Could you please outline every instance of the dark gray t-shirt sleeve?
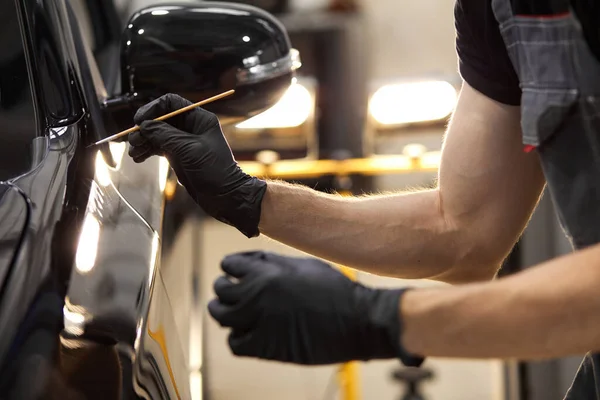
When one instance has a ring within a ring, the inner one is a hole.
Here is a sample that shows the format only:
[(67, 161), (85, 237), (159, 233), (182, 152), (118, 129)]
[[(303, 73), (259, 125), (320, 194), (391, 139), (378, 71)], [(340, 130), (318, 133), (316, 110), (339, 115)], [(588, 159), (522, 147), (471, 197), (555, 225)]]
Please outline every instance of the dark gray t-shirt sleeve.
[(491, 0), (456, 0), (455, 7), (456, 48), (459, 62), (459, 71), (463, 79), (473, 88), (496, 101), (511, 105), (520, 105), (521, 91), (518, 78), (508, 54), (496, 20), (491, 7)]

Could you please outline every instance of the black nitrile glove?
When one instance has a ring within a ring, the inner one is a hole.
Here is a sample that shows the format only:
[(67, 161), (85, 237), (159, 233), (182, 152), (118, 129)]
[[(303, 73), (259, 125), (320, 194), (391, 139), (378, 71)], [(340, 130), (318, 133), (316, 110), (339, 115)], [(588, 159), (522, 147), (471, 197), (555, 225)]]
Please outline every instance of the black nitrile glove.
[(222, 132), (219, 121), (215, 115), (201, 108), (196, 108), (173, 117), (164, 122), (152, 120), (158, 117), (191, 104), (188, 100), (173, 94), (167, 94), (145, 105), (138, 110), (133, 121), (140, 126), (140, 130), (129, 135), (130, 148), (129, 154), (135, 162), (142, 162), (152, 155), (160, 155), (166, 157), (181, 183), (196, 202), (208, 214), (220, 221), (235, 227), (248, 237), (259, 236), (258, 228), (262, 199), (266, 190), (266, 182), (250, 176), (240, 169)]
[(222, 262), (222, 269), (236, 281), (223, 276), (215, 280), (214, 289), (218, 298), (211, 301), (208, 306), (210, 314), (223, 326), (231, 328), (229, 346), (235, 355), (306, 365), (318, 365), (339, 363), (355, 360), (390, 359), (399, 357), (406, 366), (419, 366), (424, 359), (409, 354), (400, 346), (401, 322), (399, 316), (399, 302), (406, 289), (396, 290), (371, 289), (353, 281), (329, 265), (317, 259), (287, 257), (265, 252), (251, 252), (228, 256)]

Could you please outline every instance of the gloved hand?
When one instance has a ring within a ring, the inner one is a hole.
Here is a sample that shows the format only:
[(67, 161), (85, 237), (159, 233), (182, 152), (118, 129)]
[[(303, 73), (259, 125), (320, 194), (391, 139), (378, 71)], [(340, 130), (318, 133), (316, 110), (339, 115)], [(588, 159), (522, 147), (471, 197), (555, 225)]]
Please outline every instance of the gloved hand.
[(353, 281), (329, 265), (317, 259), (288, 257), (264, 252), (251, 252), (228, 256), (222, 262), (222, 270), (236, 280), (223, 276), (214, 281), (214, 289), (218, 297), (208, 304), (209, 313), (223, 326), (231, 328), (229, 346), (235, 355), (307, 365), (333, 364), (354, 360), (363, 360), (400, 358), (406, 366), (419, 366), (424, 359), (408, 354), (400, 344), (401, 322), (399, 315), (399, 302), (406, 289), (398, 290), (371, 289)]
[(167, 94), (141, 107), (135, 115), (134, 122), (140, 126), (140, 130), (129, 135), (130, 150), (129, 154), (137, 164), (154, 155), (164, 155), (174, 170), (179, 180), (194, 200), (208, 214), (220, 221), (235, 227), (248, 237), (259, 236), (258, 226), (260, 219), (261, 204), (266, 188), (266, 182), (246, 174), (240, 169), (222, 132), (219, 121), (215, 115), (201, 108), (196, 108), (173, 117), (165, 121), (152, 121), (157, 117), (191, 104), (188, 100), (173, 94)]

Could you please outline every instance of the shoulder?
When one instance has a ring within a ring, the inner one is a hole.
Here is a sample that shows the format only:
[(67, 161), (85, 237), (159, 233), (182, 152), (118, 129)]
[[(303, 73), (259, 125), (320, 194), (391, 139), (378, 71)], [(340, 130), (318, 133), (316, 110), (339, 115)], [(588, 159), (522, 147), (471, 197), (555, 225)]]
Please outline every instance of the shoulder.
[(521, 92), (517, 75), (507, 51), (492, 8), (491, 0), (456, 0), (454, 11), (456, 34), (456, 48), (459, 61), (459, 70), (462, 77), (469, 85), (491, 98), (502, 103), (513, 105), (519, 105)]

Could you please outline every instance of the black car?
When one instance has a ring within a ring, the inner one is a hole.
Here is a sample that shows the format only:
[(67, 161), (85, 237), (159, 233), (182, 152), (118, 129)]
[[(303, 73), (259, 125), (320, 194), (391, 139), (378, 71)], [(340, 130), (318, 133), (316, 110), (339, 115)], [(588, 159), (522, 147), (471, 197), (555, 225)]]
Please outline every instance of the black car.
[[(190, 398), (189, 368), (181, 333), (174, 320), (174, 309), (191, 305), (171, 302), (174, 297), (164, 280), (161, 267), (177, 234), (179, 217), (187, 212), (173, 200), (186, 193), (178, 185), (164, 158), (156, 157), (137, 165), (126, 155), (128, 145), (125, 141), (94, 146), (95, 142), (132, 125), (133, 115), (139, 106), (166, 93), (176, 93), (195, 101), (235, 88), (235, 95), (205, 107), (218, 115), (223, 123), (245, 119), (272, 106), (289, 86), (299, 62), (298, 53), (291, 48), (285, 29), (268, 13), (255, 8), (238, 4), (191, 1), (153, 6), (134, 13), (123, 26), (111, 0), (0, 0), (0, 371), (0, 399), (69, 399)], [(172, 287), (190, 286), (189, 277), (183, 273), (169, 278), (181, 280)]]

